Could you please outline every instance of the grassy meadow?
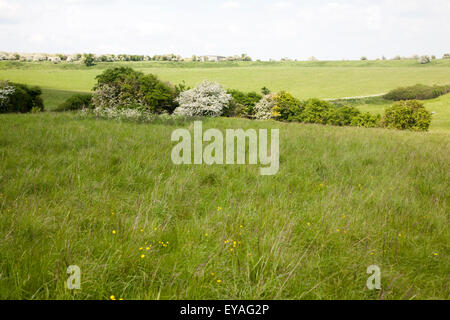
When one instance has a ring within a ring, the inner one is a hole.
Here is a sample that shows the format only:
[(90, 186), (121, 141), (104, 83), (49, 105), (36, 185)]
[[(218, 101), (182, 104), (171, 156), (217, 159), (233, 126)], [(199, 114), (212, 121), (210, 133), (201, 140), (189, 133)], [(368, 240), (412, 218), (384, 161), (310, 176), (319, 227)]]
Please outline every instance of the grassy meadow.
[[(203, 128), (280, 129), (280, 170), (276, 176), (259, 176), (259, 166), (175, 166), (171, 160), (171, 132), (181, 126), (192, 130), (192, 123), (158, 119), (148, 124), (80, 118), (76, 113), (0, 114), (0, 299), (109, 299), (112, 294), (117, 298), (130, 299), (449, 299), (449, 246), (450, 94), (425, 102), (426, 108), (435, 112), (430, 132), (422, 133), (394, 130), (328, 126), (221, 118), (203, 120)], [(145, 72), (158, 74), (162, 79), (194, 85), (205, 78), (218, 81), (228, 87), (244, 90), (258, 90), (265, 85), (273, 91), (284, 89), (301, 98), (338, 98), (382, 93), (399, 86), (415, 84), (450, 84), (450, 61), (438, 60), (423, 66), (414, 61), (400, 61), (203, 64), (125, 63)], [(86, 92), (93, 88), (95, 76), (112, 64), (104, 63), (89, 69), (80, 65), (36, 63), (2, 63), (0, 67), (0, 78), (40, 86), (44, 89), (44, 101), (49, 111), (74, 92)], [(71, 264), (81, 267), (81, 290), (70, 291), (65, 288), (66, 270)], [(381, 266), (382, 291), (369, 291), (366, 286), (369, 265)], [(353, 100), (362, 109), (379, 114), (387, 105), (381, 98)]]

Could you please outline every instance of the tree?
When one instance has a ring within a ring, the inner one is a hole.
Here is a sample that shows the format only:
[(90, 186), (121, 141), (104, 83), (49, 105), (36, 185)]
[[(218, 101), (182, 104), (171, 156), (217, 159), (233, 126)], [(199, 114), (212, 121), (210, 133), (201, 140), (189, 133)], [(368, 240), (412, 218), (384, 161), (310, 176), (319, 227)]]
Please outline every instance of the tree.
[(83, 62), (87, 67), (94, 66), (95, 64), (95, 59), (94, 55), (90, 53), (91, 54), (84, 54)]
[(268, 88), (264, 86), (261, 90), (261, 93), (265, 96), (270, 94), (271, 92)]

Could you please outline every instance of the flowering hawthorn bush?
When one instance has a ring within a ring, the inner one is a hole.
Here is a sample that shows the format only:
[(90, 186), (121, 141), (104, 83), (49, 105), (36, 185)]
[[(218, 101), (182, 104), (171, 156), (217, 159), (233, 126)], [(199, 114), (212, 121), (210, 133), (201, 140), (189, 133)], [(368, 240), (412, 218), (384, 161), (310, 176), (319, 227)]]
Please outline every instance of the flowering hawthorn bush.
[(256, 104), (254, 109), (255, 113), (255, 118), (259, 120), (266, 120), (272, 118), (273, 114), (272, 110), (275, 106), (275, 102), (274, 95), (270, 94), (262, 97), (262, 99)]
[(5, 106), (8, 101), (10, 96), (14, 94), (15, 90), (15, 88), (14, 86), (10, 86), (7, 81), (3, 82), (0, 82), (0, 109), (4, 106)]
[(178, 115), (191, 117), (196, 116), (204, 116), (217, 117), (222, 115), (223, 111), (228, 105), (231, 99), (231, 95), (226, 93), (223, 87), (217, 83), (205, 80), (194, 88), (190, 90), (182, 92), (176, 100), (179, 104), (179, 106), (173, 114)]

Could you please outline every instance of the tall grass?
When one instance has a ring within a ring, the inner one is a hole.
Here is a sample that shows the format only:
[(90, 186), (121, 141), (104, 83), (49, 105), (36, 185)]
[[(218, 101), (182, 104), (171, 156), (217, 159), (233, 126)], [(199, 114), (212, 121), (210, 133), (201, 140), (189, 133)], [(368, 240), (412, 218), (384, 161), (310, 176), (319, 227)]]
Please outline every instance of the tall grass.
[[(417, 133), (375, 129), (346, 128), (227, 119), (204, 120), (203, 128), (280, 128), (280, 172), (274, 177), (259, 176), (258, 166), (174, 166), (170, 159), (172, 130), (178, 127), (169, 123), (141, 124), (89, 119), (83, 120), (72, 114), (38, 114), (34, 115), (0, 115), (0, 299), (108, 299), (111, 295), (126, 299), (377, 299), (448, 299), (449, 249), (448, 207), (449, 135), (441, 132)], [(366, 287), (367, 267), (373, 264), (380, 265), (383, 291), (369, 291)], [(71, 291), (64, 288), (69, 264), (81, 267), (81, 290)], [(191, 122), (182, 125), (192, 129)]]

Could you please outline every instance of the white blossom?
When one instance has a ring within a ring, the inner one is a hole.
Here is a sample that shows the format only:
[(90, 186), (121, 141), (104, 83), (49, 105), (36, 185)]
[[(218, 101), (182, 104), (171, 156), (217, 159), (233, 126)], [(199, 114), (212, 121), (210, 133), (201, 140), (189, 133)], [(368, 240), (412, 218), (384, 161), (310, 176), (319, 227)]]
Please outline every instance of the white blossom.
[(179, 107), (174, 112), (175, 115), (188, 116), (188, 117), (199, 116), (206, 116), (217, 117), (222, 115), (223, 110), (228, 104), (231, 99), (231, 95), (227, 94), (223, 87), (217, 83), (205, 80), (194, 88), (190, 90), (181, 93), (176, 101), (179, 103)]
[(0, 108), (7, 104), (8, 101), (10, 96), (15, 93), (15, 88), (14, 86), (10, 86), (7, 81), (3, 82), (0, 81)]
[(275, 104), (274, 98), (272, 94), (270, 94), (262, 97), (260, 101), (256, 104), (254, 109), (255, 111), (255, 118), (261, 120), (266, 120), (271, 118), (272, 116), (272, 110)]

